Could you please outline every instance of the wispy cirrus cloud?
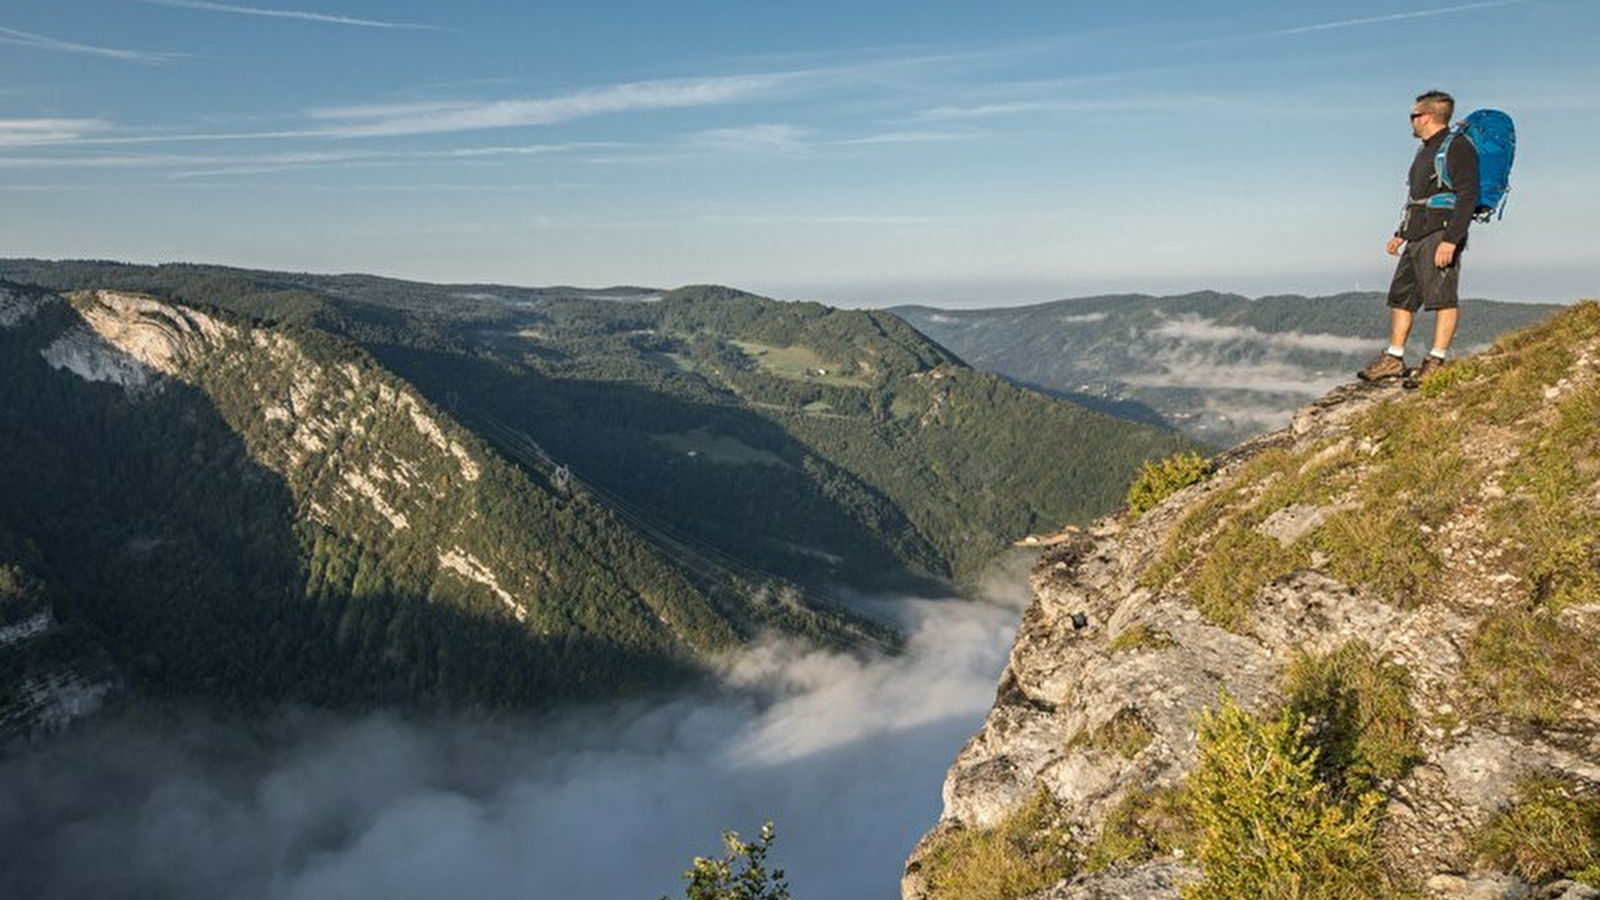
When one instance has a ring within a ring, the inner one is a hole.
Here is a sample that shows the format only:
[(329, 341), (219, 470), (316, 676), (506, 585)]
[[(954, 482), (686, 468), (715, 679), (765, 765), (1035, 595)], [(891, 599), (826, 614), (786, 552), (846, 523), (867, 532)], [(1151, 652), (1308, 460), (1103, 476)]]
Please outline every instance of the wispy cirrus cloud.
[(1477, 2), (1428, 9), (1352, 18), (1285, 28), (1200, 42), (1201, 43), (1289, 36), (1392, 23), (1480, 10), (1526, 4), (1533, 0), (1482, 0)]
[(100, 119), (34, 118), (36, 119), (0, 119), (0, 147), (34, 146), (74, 141), (92, 133), (104, 130), (109, 125)]
[(1035, 115), (1114, 113), (1189, 110), (1209, 106), (1214, 107), (1223, 104), (1219, 98), (1204, 95), (1147, 94), (1091, 99), (1028, 99), (979, 103), (968, 105), (947, 105), (924, 110), (916, 114), (917, 119), (927, 121), (953, 121)]
[(81, 54), (120, 61), (147, 64), (161, 64), (185, 56), (185, 54), (106, 47), (73, 42), (38, 34), (4, 27), (0, 27), (0, 43), (16, 45), (49, 51)]
[[(615, 149), (619, 144), (605, 142), (576, 142), (557, 144), (534, 144), (510, 146), (467, 147), (414, 151), (370, 150), (292, 151), (235, 155), (171, 153), (134, 153), (62, 156), (0, 156), (0, 169), (71, 170), (121, 169), (172, 169), (170, 180), (177, 181), (227, 174), (256, 174), (295, 170), (390, 166), (443, 161), (480, 161), (578, 153), (603, 149)], [(7, 123), (0, 119), (0, 147), (6, 146)]]
[(926, 131), (889, 131), (860, 137), (839, 139), (833, 143), (839, 146), (854, 146), (931, 143), (979, 139), (984, 136), (978, 132)]
[(693, 143), (702, 147), (721, 150), (756, 150), (793, 152), (805, 149), (808, 132), (796, 126), (784, 124), (759, 124), (748, 126), (711, 129), (697, 133), (692, 138)]
[(748, 99), (781, 85), (789, 76), (779, 73), (624, 83), (542, 98), (434, 103), (383, 104), (320, 109), (310, 113), (325, 135), (339, 137), (375, 137), (454, 132), (549, 124), (606, 114), (715, 105)]
[(439, 26), (417, 23), (395, 22), (300, 10), (290, 10), (256, 7), (197, 0), (130, 0), (144, 4), (249, 16), (296, 20), (322, 24), (387, 29), (444, 30)]

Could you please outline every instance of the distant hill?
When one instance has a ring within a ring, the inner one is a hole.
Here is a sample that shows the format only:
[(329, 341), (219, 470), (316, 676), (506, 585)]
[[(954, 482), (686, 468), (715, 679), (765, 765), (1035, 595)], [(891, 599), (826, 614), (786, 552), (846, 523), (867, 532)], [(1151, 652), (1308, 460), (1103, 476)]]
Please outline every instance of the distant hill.
[[(1167, 423), (1199, 439), (1224, 447), (1286, 423), (1295, 408), (1346, 380), (1387, 342), (1387, 314), (1381, 293), (1351, 293), (1325, 297), (1275, 296), (1252, 299), (1232, 294), (1202, 292), (1176, 296), (1108, 295), (1008, 308), (950, 310), (906, 305), (890, 310), (974, 366), (1056, 395), (1143, 421)], [(1562, 307), (1553, 305), (1466, 300), (1454, 348), (1464, 352), (1484, 346), (1499, 334), (1543, 320)], [(1412, 361), (1427, 350), (1432, 331), (1432, 314), (1422, 313), (1411, 336)]]
[(187, 265), (145, 267), (93, 262), (56, 262), (0, 261), (2, 276), (62, 290), (98, 286), (141, 291), (340, 335), (356, 343), (458, 420), (535, 469), (562, 466), (603, 497), (630, 525), (702, 568), (780, 577), (813, 588), (901, 589), (948, 579), (971, 583), (1018, 536), (1086, 521), (1116, 506), (1140, 461), (1193, 445), (1169, 430), (1129, 422), (1021, 389), (966, 364), (891, 314), (774, 301), (727, 288), (705, 286), (662, 292), (633, 286), (595, 290), (423, 284), (364, 276), (320, 276)]

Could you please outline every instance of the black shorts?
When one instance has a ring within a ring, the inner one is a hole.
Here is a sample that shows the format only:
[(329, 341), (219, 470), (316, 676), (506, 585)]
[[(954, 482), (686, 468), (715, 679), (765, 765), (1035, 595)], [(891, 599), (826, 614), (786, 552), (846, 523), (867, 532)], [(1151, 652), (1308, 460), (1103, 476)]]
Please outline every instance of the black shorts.
[(1455, 259), (1449, 267), (1440, 269), (1434, 265), (1436, 252), (1444, 234), (1443, 230), (1435, 232), (1405, 244), (1390, 286), (1387, 306), (1414, 312), (1421, 308), (1436, 310), (1455, 308), (1458, 304), (1458, 289), (1460, 266), (1463, 248), (1458, 248)]

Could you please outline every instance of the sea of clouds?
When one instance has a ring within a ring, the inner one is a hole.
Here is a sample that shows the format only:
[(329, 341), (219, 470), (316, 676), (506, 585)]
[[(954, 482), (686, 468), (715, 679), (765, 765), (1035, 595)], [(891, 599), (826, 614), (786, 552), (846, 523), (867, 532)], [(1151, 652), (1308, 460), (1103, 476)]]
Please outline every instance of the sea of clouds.
[(0, 757), (0, 895), (19, 898), (269, 898), (273, 900), (469, 897), (651, 899), (683, 896), (682, 873), (695, 855), (719, 855), (724, 829), (753, 838), (765, 820), (777, 823), (772, 855), (799, 900), (893, 900), (906, 853), (939, 816), (943, 773), (989, 708), (1022, 605), (1020, 588), (1001, 601), (878, 600), (875, 614), (896, 621), (910, 639), (904, 655), (870, 659), (775, 639), (761, 642), (726, 662), (722, 687), (648, 703), (624, 703), (515, 720), (459, 717), (445, 720), (374, 714), (351, 718), (298, 709), (248, 723), (168, 710), (99, 723)]

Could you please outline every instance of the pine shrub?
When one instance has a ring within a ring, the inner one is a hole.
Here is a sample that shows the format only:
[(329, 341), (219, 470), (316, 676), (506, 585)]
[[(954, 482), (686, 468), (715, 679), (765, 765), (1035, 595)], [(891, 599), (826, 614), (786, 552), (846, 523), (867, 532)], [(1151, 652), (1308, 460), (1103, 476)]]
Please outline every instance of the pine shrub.
[(1199, 759), (1186, 784), (1197, 832), (1197, 856), (1205, 878), (1182, 889), (1183, 900), (1353, 900), (1397, 896), (1375, 855), (1374, 840), (1380, 816), (1381, 796), (1370, 791), (1342, 800), (1318, 774), (1318, 753), (1308, 742), (1304, 721), (1290, 709), (1264, 722), (1249, 715), (1224, 693), (1218, 707), (1202, 712), (1198, 725)]

